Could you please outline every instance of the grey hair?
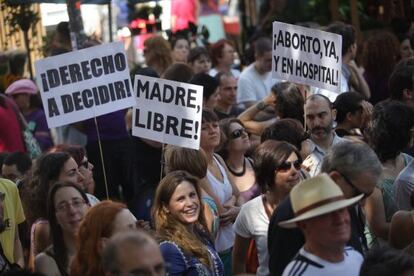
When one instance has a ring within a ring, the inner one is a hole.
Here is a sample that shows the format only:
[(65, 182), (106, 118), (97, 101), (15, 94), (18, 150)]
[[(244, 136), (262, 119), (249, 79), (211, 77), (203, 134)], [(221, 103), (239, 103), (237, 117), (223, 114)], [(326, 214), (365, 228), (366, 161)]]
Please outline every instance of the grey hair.
[(344, 141), (335, 145), (324, 157), (321, 167), (321, 172), (325, 172), (328, 173), (334, 170), (339, 172), (353, 180), (357, 178), (359, 174), (367, 171), (378, 177), (382, 171), (382, 166), (376, 154), (366, 143), (357, 141)]
[(105, 247), (102, 253), (102, 260), (103, 268), (104, 272), (110, 272), (112, 273), (120, 271), (119, 252), (128, 245), (130, 249), (130, 247), (142, 248), (148, 244), (154, 244), (159, 251), (158, 245), (152, 237), (146, 233), (140, 230), (133, 230), (135, 231), (122, 232), (114, 235)]

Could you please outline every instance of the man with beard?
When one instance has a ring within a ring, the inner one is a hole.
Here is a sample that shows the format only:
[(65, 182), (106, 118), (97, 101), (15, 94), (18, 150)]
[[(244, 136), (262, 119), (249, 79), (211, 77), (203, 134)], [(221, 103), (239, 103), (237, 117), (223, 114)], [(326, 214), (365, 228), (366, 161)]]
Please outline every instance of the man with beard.
[(304, 147), (307, 151), (308, 155), (302, 164), (308, 169), (311, 176), (315, 176), (320, 172), (322, 160), (323, 158), (331, 147), (344, 140), (337, 136), (333, 128), (333, 123), (336, 116), (336, 112), (333, 108), (332, 104), (326, 96), (319, 94), (314, 94), (307, 98), (305, 104), (305, 122), (309, 132), (310, 132), (310, 139), (304, 142)]

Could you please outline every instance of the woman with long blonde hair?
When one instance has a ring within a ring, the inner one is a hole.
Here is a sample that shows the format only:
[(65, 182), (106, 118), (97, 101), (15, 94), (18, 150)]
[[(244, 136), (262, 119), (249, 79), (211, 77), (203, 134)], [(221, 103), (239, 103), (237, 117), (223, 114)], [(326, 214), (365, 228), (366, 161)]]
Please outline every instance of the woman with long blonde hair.
[(223, 265), (217, 253), (214, 248), (213, 243), (208, 232), (201, 202), (200, 190), (199, 186), (198, 179), (184, 171), (175, 171), (170, 173), (161, 180), (156, 192), (152, 213), (156, 231), (161, 241), (160, 248), (167, 266), (168, 275), (223, 275)]

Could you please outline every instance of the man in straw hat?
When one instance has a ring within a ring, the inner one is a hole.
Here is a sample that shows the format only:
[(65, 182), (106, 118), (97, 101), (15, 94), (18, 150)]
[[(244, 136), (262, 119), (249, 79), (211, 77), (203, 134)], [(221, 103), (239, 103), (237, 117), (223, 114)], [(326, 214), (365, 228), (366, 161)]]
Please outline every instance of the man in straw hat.
[(284, 270), (283, 275), (303, 275), (358, 275), (363, 259), (362, 255), (351, 247), (345, 247), (351, 235), (350, 218), (347, 207), (351, 206), (363, 198), (363, 194), (347, 199), (342, 191), (336, 183), (326, 174), (322, 174), (297, 184), (290, 192), (290, 198), (295, 216), (293, 219), (283, 221), (278, 224), (282, 227), (289, 228), (299, 227), (305, 237), (305, 243), (296, 256)]

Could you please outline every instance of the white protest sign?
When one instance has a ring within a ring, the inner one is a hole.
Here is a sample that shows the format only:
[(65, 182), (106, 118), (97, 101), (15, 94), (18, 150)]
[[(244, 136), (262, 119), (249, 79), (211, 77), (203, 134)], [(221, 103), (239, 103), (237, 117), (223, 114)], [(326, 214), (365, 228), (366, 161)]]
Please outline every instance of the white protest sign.
[(110, 43), (80, 50), (40, 60), (35, 63), (36, 73), (36, 81), (41, 92), (41, 96), (47, 119), (48, 126), (51, 128), (69, 124), (102, 115), (133, 106), (135, 103), (132, 93), (132, 87), (130, 79), (129, 70), (123, 44), (121, 43)]
[(134, 92), (136, 99), (136, 105), (133, 109), (133, 118), (132, 135), (168, 144), (195, 149), (199, 149), (201, 123), (202, 107), (203, 87), (196, 85), (137, 75), (134, 82), (135, 86)]
[(340, 93), (340, 88), (342, 57), (342, 38), (340, 35), (303, 27), (279, 22), (273, 22), (273, 40), (272, 77), (298, 83), (305, 84)]

